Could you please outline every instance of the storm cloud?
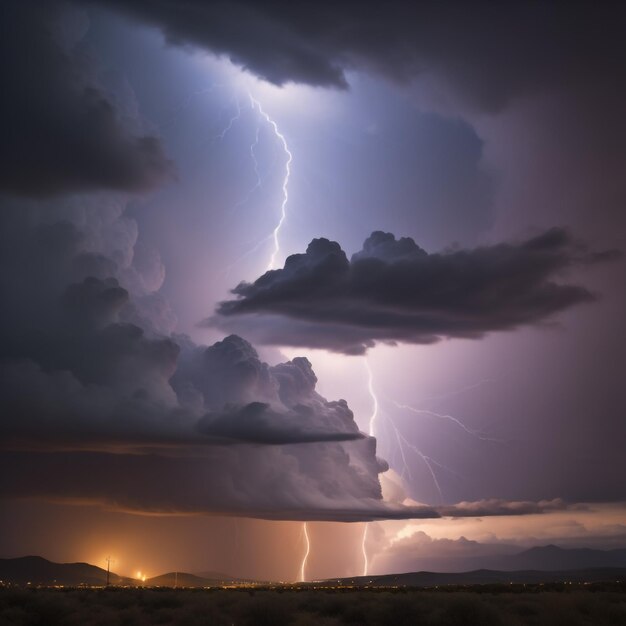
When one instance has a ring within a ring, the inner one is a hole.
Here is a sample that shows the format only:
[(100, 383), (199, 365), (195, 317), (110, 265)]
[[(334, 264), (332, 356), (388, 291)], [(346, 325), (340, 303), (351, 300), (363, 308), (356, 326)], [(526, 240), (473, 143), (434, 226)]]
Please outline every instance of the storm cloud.
[(606, 85), (621, 72), (621, 59), (626, 53), (623, 35), (626, 13), (619, 3), (605, 3), (600, 6), (581, 2), (571, 3), (566, 7), (557, 2), (532, 3), (520, 2), (501, 4), (486, 2), (468, 4), (454, 1), (409, 3), (398, 0), (387, 2), (357, 2), (351, 0), (329, 3), (241, 0), (229, 3), (193, 1), (182, 4), (173, 0), (101, 0), (105, 4), (160, 28), (170, 43), (203, 47), (268, 81), (280, 85), (291, 82), (341, 88), (347, 87), (346, 71), (357, 70), (378, 73), (397, 81), (407, 81), (416, 76), (437, 73), (474, 106), (492, 111), (502, 108), (510, 98), (547, 89), (564, 88), (583, 92), (591, 85)]
[[(217, 113), (218, 97), (200, 123), (187, 106), (214, 77), (206, 62), (188, 75), (169, 47), (148, 60), (162, 39), (101, 9), (101, 5), (161, 30), (170, 43), (187, 48), (202, 47), (277, 85), (293, 82), (347, 90), (353, 70), (405, 83), (411, 108), (414, 82), (420, 79), (451, 89), (461, 110), (504, 124), (513, 99), (533, 109), (532, 97), (559, 92), (545, 126), (509, 125), (516, 133), (499, 138), (508, 151), (529, 137), (528, 160), (545, 176), (571, 159), (579, 163), (552, 184), (601, 212), (621, 210), (622, 126), (612, 123), (623, 118), (624, 9), (618, 6), (538, 4), (386, 3), (185, 2), (140, 0), (60, 3), (28, 1), (3, 3), (0, 46), (7, 96), (3, 104), (0, 197), (0, 497), (91, 503), (131, 512), (229, 514), (270, 519), (356, 521), (378, 519), (537, 514), (568, 508), (562, 500), (530, 501), (561, 494), (539, 462), (548, 456), (565, 467), (559, 456), (534, 448), (538, 490), (493, 489), (490, 483), (463, 499), (510, 494), (515, 500), (484, 500), (437, 507), (383, 496), (381, 476), (389, 466), (378, 455), (376, 439), (360, 432), (348, 402), (321, 396), (311, 362), (300, 356), (274, 366), (264, 362), (250, 342), (319, 347), (357, 355), (379, 342), (431, 343), (445, 337), (480, 337), (490, 332), (553, 322), (558, 313), (597, 296), (568, 275), (577, 267), (614, 258), (616, 253), (594, 254), (559, 229), (522, 241), (428, 254), (410, 239), (376, 231), (350, 261), (338, 243), (316, 238), (305, 254), (290, 256), (284, 267), (238, 287), (213, 320), (228, 336), (207, 346), (176, 332), (176, 312), (197, 319), (221, 292), (212, 272), (245, 244), (242, 213), (232, 211), (234, 241), (218, 215), (233, 183), (218, 163), (208, 163), (195, 151), (231, 113)], [(607, 472), (588, 470), (576, 445), (567, 497), (600, 492), (610, 469), (609, 497), (622, 494), (612, 466), (620, 411), (596, 406), (608, 397), (604, 366), (620, 362), (594, 345), (591, 353), (605, 365), (597, 368), (600, 394), (576, 402), (594, 429), (569, 429), (578, 419), (564, 403), (562, 423), (541, 412), (537, 441), (568, 443), (564, 426), (600, 449)], [(279, 112), (276, 118), (294, 150), (294, 176), (289, 208), (298, 209), (298, 176), (350, 190), (336, 219), (350, 229), (368, 213), (350, 181), (386, 175), (338, 152), (328, 159)], [(441, 121), (423, 156), (422, 180), (438, 167), (442, 186), (460, 196), (492, 153), (482, 153), (478, 136), (456, 141), (457, 129), (441, 139)], [(198, 169), (196, 191), (169, 196), (144, 207), (121, 194), (154, 189), (174, 172), (156, 132), (144, 118), (130, 83), (115, 71), (128, 72), (140, 102), (161, 124), (169, 144)], [(239, 173), (252, 174), (249, 136), (242, 152), (237, 146), (250, 122), (244, 120), (209, 150), (210, 159), (228, 154)], [(387, 132), (392, 117), (398, 128), (386, 138), (415, 144), (419, 134), (403, 132), (415, 114), (399, 116), (391, 105), (380, 117), (361, 112), (368, 139)], [(169, 281), (208, 295), (201, 304), (162, 295), (165, 271), (157, 246), (167, 259), (168, 254), (191, 264)], [(569, 223), (552, 212), (569, 202), (529, 202), (524, 192), (543, 188), (521, 175), (520, 215), (540, 214), (550, 223)], [(391, 159), (374, 140), (365, 147), (403, 176), (417, 168), (402, 150)], [(406, 192), (426, 241), (429, 234), (419, 211), (437, 213), (439, 203)], [(329, 119), (329, 147), (352, 146), (353, 131)], [(527, 456), (517, 467), (506, 454), (504, 473), (485, 462), (481, 475), (526, 476)], [(190, 120), (192, 140), (165, 126), (169, 109)], [(472, 145), (471, 169), (454, 173), (465, 145)], [(324, 178), (307, 171), (306, 154), (334, 177)], [(383, 80), (374, 83), (382, 102), (394, 88)], [(325, 219), (311, 211), (313, 229), (299, 228), (313, 237)], [(345, 179), (342, 164), (350, 161), (356, 177)], [(265, 227), (270, 214), (255, 208), (256, 219)], [(461, 202), (459, 210), (473, 220), (472, 204)], [(96, 58), (101, 52), (113, 65), (101, 69)], [(542, 149), (551, 137), (560, 151)], [(189, 209), (190, 196), (197, 196), (198, 212)], [(396, 231), (413, 231), (408, 219)], [(583, 473), (592, 487), (576, 484)], [(503, 159), (509, 173), (520, 169)], [(445, 158), (436, 157), (443, 142)]]
[[(145, 298), (157, 298), (162, 274), (159, 256), (142, 252), (135, 264), (136, 224), (125, 214), (123, 201), (77, 198), (59, 205), (5, 201), (1, 218), (3, 241), (0, 257), (0, 284), (6, 305), (0, 316), (0, 409), (4, 418), (0, 423), (0, 497), (91, 503), (133, 512), (230, 514), (268, 519), (362, 521), (366, 520), (523, 513), (525, 509), (499, 502), (441, 509), (410, 501), (384, 499), (379, 477), (389, 466), (376, 453), (377, 440), (361, 433), (345, 400), (328, 400), (316, 391), (317, 378), (308, 359), (300, 356), (274, 366), (264, 362), (249, 342), (234, 334), (209, 346), (198, 345), (188, 337), (171, 333), (166, 308), (141, 304)], [(377, 256), (392, 259), (418, 254), (413, 243), (375, 245)]]
[[(242, 367), (267, 369), (268, 377), (256, 392), (268, 402), (247, 403), (247, 393), (255, 394), (252, 383), (244, 378), (238, 388), (239, 403), (231, 392), (230, 402), (222, 406), (218, 398), (202, 398), (202, 392), (180, 372), (176, 379), (180, 397), (169, 383), (181, 347), (169, 339), (144, 336), (140, 328), (129, 324), (113, 323), (94, 333), (95, 342), (102, 338), (106, 351), (89, 351), (89, 342), (73, 348), (88, 356), (89, 367), (77, 361), (60, 368), (44, 368), (32, 358), (3, 359), (0, 374), (3, 420), (0, 426), (5, 476), (12, 476), (0, 489), (3, 497), (70, 498), (138, 511), (230, 513), (280, 519), (313, 516), (328, 519), (365, 516), (370, 508), (376, 516), (411, 516), (409, 509), (383, 503), (377, 475), (388, 467), (376, 455), (376, 441), (360, 433), (345, 401), (327, 402), (312, 390), (309, 403), (300, 393), (299, 403), (286, 407), (278, 397), (279, 384), (267, 366), (259, 362), (252, 348), (236, 336), (220, 342), (242, 344), (252, 360)], [(225, 361), (222, 378), (215, 374), (211, 385), (227, 385), (230, 372)], [(298, 396), (298, 390), (283, 390), (284, 395)]]
[(86, 14), (73, 10), (68, 16), (66, 4), (27, 0), (4, 2), (1, 10), (3, 27), (0, 39), (0, 56), (5, 94), (0, 122), (0, 129), (3, 139), (0, 146), (0, 191), (23, 196), (43, 197), (84, 190), (110, 189), (136, 192), (153, 188), (173, 175), (173, 164), (166, 158), (159, 139), (146, 129), (134, 106), (132, 94), (110, 93), (101, 80), (94, 60), (80, 42), (90, 23)]
[(172, 334), (167, 303), (158, 300), (163, 274), (159, 254), (137, 244), (137, 224), (125, 214), (125, 201), (108, 197), (77, 197), (57, 203), (4, 199), (0, 219), (3, 246), (0, 252), (0, 287), (5, 305), (0, 315), (0, 439), (5, 473), (0, 491), (3, 497), (71, 498), (135, 510), (225, 512), (285, 519), (311, 516), (333, 520), (336, 515), (363, 517), (370, 508), (378, 515), (408, 515), (408, 509), (383, 503), (378, 476), (388, 465), (376, 456), (376, 440), (361, 433), (345, 400), (328, 401), (315, 390), (317, 379), (309, 361), (302, 357), (274, 366), (264, 363), (250, 343), (234, 334), (210, 346), (198, 345), (184, 335)]
[[(548, 513), (555, 510), (565, 510), (569, 507), (562, 502), (522, 503), (501, 501), (465, 503), (459, 506), (435, 507), (409, 501), (401, 503), (383, 501), (377, 493), (373, 483), (369, 483), (354, 458), (357, 448), (342, 448), (335, 444), (312, 444), (304, 446), (212, 446), (203, 453), (184, 456), (149, 454), (127, 454), (85, 451), (56, 452), (15, 450), (3, 452), (0, 458), (0, 496), (6, 498), (29, 498), (97, 504), (124, 511), (181, 514), (203, 513), (236, 515), (266, 519), (338, 521), (352, 522), (391, 519), (436, 519), (442, 517), (504, 516)], [(315, 467), (315, 475), (307, 470)]]
[(410, 238), (397, 239), (390, 233), (374, 232), (349, 262), (338, 243), (323, 239), (312, 240), (305, 253), (288, 256), (283, 269), (269, 271), (252, 283), (241, 283), (232, 291), (239, 298), (220, 303), (217, 314), (207, 322), (228, 328), (243, 328), (263, 343), (320, 347), (351, 354), (361, 354), (377, 342), (433, 343), (444, 337), (478, 338), (489, 332), (549, 321), (557, 313), (577, 304), (591, 301), (596, 297), (584, 287), (559, 281), (565, 271), (578, 264), (593, 263), (616, 258), (617, 252), (592, 253), (571, 239), (564, 230), (554, 229), (525, 241), (484, 246), (468, 250), (456, 249), (429, 255)]

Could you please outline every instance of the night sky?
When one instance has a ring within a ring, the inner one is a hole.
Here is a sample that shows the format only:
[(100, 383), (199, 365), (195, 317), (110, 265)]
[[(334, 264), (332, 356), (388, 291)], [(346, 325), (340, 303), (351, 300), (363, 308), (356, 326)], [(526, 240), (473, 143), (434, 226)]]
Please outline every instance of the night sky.
[(0, 121), (0, 558), (36, 554), (58, 561), (86, 561), (102, 566), (110, 555), (117, 573), (212, 572), (263, 579), (290, 580), (461, 567), (462, 558), (505, 554), (532, 545), (626, 549), (626, 332), (626, 212), (626, 10), (619, 3), (339, 2), (120, 0), (50, 2), (11, 0), (2, 3), (0, 49), (4, 91)]

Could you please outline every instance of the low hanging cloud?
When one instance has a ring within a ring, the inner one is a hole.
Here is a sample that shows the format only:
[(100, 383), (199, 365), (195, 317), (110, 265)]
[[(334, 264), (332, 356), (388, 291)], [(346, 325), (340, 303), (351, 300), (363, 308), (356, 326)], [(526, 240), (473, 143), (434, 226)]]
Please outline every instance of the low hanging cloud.
[[(412, 502), (400, 503), (382, 500), (376, 493), (374, 482), (368, 482), (358, 469), (360, 452), (356, 446), (342, 448), (335, 444), (312, 444), (304, 446), (214, 446), (183, 456), (149, 453), (141, 454), (109, 453), (102, 451), (78, 451), (52, 452), (41, 450), (9, 450), (0, 455), (0, 472), (3, 477), (11, 476), (11, 480), (0, 480), (0, 498), (38, 498), (53, 501), (94, 504), (136, 513), (194, 514), (198, 513), (232, 515), (265, 519), (338, 521), (351, 522), (393, 519), (427, 519), (544, 514), (570, 508), (561, 501), (541, 503), (494, 501), (435, 507)], [(314, 474), (307, 467), (317, 469)]]
[(3, 113), (0, 117), (0, 131), (3, 139), (0, 143), (0, 191), (26, 197), (46, 197), (71, 192), (102, 189), (136, 192), (152, 188), (173, 176), (173, 165), (166, 157), (159, 139), (141, 128), (141, 121), (136, 114), (130, 114), (132, 103), (124, 111), (118, 98), (110, 95), (98, 79), (98, 74), (89, 55), (80, 49), (80, 42), (89, 25), (88, 15), (75, 9), (68, 11), (68, 3), (10, 0), (2, 5), (3, 36), (0, 40), (0, 62), (4, 79)]
[(595, 300), (595, 295), (584, 287), (562, 281), (564, 272), (577, 265), (612, 260), (617, 252), (591, 253), (562, 230), (553, 229), (528, 240), (431, 254), (424, 251), (410, 238), (397, 239), (391, 233), (375, 232), (365, 241), (363, 249), (348, 259), (338, 243), (323, 239), (312, 240), (305, 253), (288, 256), (283, 269), (268, 271), (252, 283), (241, 283), (232, 291), (238, 298), (220, 303), (216, 314), (205, 323), (245, 333), (261, 343), (325, 348), (349, 354), (362, 354), (377, 342), (429, 344), (446, 337), (479, 338), (489, 332), (548, 322), (558, 313), (575, 305)]
[(586, 510), (585, 505), (569, 505), (560, 498), (550, 500), (532, 501), (510, 501), (492, 498), (473, 502), (462, 502), (449, 506), (444, 506), (437, 508), (443, 517), (475, 517), (533, 515), (568, 510)]

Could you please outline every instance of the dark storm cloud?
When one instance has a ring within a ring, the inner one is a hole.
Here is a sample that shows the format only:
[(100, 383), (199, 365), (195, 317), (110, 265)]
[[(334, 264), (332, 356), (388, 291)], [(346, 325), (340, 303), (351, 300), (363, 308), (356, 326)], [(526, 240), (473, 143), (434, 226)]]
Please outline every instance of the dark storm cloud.
[[(342, 455), (343, 470), (320, 492), (313, 477), (293, 466), (291, 472), (284, 473), (287, 461), (294, 458), (294, 449), (313, 451), (315, 456), (332, 463), (335, 473), (340, 467), (334, 457), (339, 447), (317, 443), (317, 448), (297, 446), (293, 447), (223, 446), (213, 447), (204, 455), (185, 457), (149, 454), (128, 454), (97, 452), (57, 452), (16, 450), (2, 453), (0, 462), (0, 498), (39, 498), (97, 503), (132, 512), (232, 514), (267, 519), (339, 521), (368, 521), (380, 519), (430, 519), (450, 516), (455, 517), (501, 516), (548, 513), (557, 510), (565, 510), (569, 507), (561, 502), (519, 503), (500, 500), (436, 507), (416, 503), (404, 504), (384, 502), (373, 494), (356, 496), (345, 489), (351, 482), (360, 480), (357, 472), (351, 475), (348, 456)], [(354, 445), (368, 445), (365, 441)]]
[[(124, 205), (107, 197), (75, 198), (43, 203), (4, 198), (0, 215), (0, 288), (4, 305), (0, 311), (0, 443), (8, 480), (2, 493), (7, 496), (69, 497), (123, 506), (135, 510), (227, 512), (282, 518), (312, 515), (330, 519), (351, 510), (399, 513), (397, 506), (389, 508), (383, 501), (378, 475), (388, 467), (376, 454), (376, 441), (361, 434), (345, 400), (328, 401), (315, 391), (317, 379), (308, 360), (302, 357), (273, 367), (263, 362), (250, 344), (234, 334), (211, 346), (197, 346), (188, 337), (169, 334), (165, 304), (152, 305), (162, 276), (159, 256), (142, 252), (136, 265), (136, 224), (124, 214)], [(144, 486), (154, 481), (156, 493)], [(122, 478), (135, 475), (135, 482)], [(31, 469), (22, 471), (22, 461)]]
[[(379, 475), (388, 465), (376, 456), (376, 439), (360, 434), (346, 401), (328, 401), (315, 391), (317, 379), (308, 360), (302, 357), (273, 367), (261, 361), (253, 347), (240, 337), (230, 336), (209, 347), (199, 346), (182, 336), (167, 337), (144, 328), (150, 326), (135, 312), (135, 323), (123, 321), (135, 295), (121, 285), (122, 276), (134, 276), (119, 265), (104, 257), (108, 244), (104, 226), (110, 220), (112, 233), (133, 231), (116, 210), (107, 218), (101, 206), (91, 232), (87, 209), (79, 210), (81, 229), (74, 222), (37, 223), (36, 214), (23, 207), (5, 206), (1, 221), (13, 235), (1, 250), (1, 283), (5, 301), (0, 347), (0, 442), (0, 497), (7, 498), (27, 497), (93, 503), (135, 512), (220, 513), (274, 519), (358, 520), (438, 517), (441, 513), (431, 507), (383, 501)], [(53, 207), (40, 210), (49, 220)], [(95, 267), (103, 277), (88, 276)], [(98, 246), (94, 246), (95, 233), (101, 235)], [(87, 254), (97, 262), (82, 262)], [(445, 514), (457, 514), (453, 506)]]
[(64, 6), (55, 2), (46, 3), (35, 0), (10, 0), (2, 3), (2, 35), (0, 39), (0, 61), (3, 79), (3, 104), (0, 119), (0, 191), (31, 197), (48, 196), (73, 191), (99, 189), (139, 191), (153, 187), (172, 175), (172, 165), (165, 157), (159, 140), (150, 134), (134, 129), (99, 83), (88, 55), (80, 50), (78, 43), (86, 26), (87, 17), (73, 15), (74, 23), (63, 11)]
[(348, 353), (362, 353), (376, 342), (432, 343), (443, 337), (478, 338), (491, 331), (514, 329), (522, 325), (542, 323), (572, 305), (593, 300), (595, 296), (584, 287), (557, 282), (565, 270), (576, 264), (614, 259), (616, 252), (589, 253), (561, 230), (554, 229), (526, 241), (427, 254), (410, 238), (397, 239), (390, 233), (374, 232), (349, 262), (338, 243), (322, 239), (313, 240), (305, 253), (288, 256), (283, 269), (267, 272), (253, 283), (242, 283), (232, 291), (239, 298), (221, 303), (210, 323), (231, 328), (243, 327), (263, 342), (327, 348)]
[[(160, 331), (161, 309), (152, 320), (135, 303), (143, 298), (151, 276), (159, 275), (160, 259), (147, 254), (134, 266), (135, 226), (118, 203), (100, 198), (93, 206), (86, 198), (43, 206), (13, 199), (0, 211), (0, 286), (4, 305), (0, 313), (0, 498), (33, 498), (90, 503), (136, 512), (232, 514), (270, 519), (368, 520), (521, 513), (537, 507), (520, 507), (499, 501), (439, 509), (415, 503), (384, 500), (379, 475), (389, 467), (376, 453), (376, 439), (362, 435), (345, 400), (326, 401), (316, 390), (317, 379), (309, 361), (301, 357), (272, 367), (262, 361), (251, 344), (234, 334), (208, 347), (196, 345), (189, 338)], [(397, 259), (396, 249), (384, 243), (375, 247), (381, 257)], [(415, 250), (403, 241), (398, 248), (402, 256)]]
[(199, 420), (197, 427), (201, 434), (220, 439), (272, 445), (281, 445), (295, 443), (306, 443), (328, 441), (347, 441), (364, 438), (363, 434), (359, 432), (352, 420), (345, 423), (351, 430), (321, 431), (315, 427), (308, 427), (308, 418), (314, 418), (313, 412), (309, 407), (300, 406), (291, 412), (277, 412), (272, 410), (268, 404), (256, 402), (234, 410), (208, 414)]
[(511, 2), (507, 3), (480, 2), (471, 4), (453, 1), (412, 3), (399, 0), (387, 2), (358, 2), (351, 0), (327, 3), (246, 0), (219, 2), (160, 0), (101, 0), (107, 4), (161, 28), (171, 43), (197, 45), (229, 58), (236, 64), (273, 83), (298, 82), (324, 86), (345, 87), (345, 70), (356, 69), (378, 72), (401, 81), (426, 72), (438, 72), (475, 104), (491, 110), (502, 107), (510, 97), (545, 88), (564, 87), (578, 89), (589, 83), (605, 82), (609, 77), (620, 79), (622, 63), (626, 50), (623, 34), (626, 20), (626, 12), (620, 3)]

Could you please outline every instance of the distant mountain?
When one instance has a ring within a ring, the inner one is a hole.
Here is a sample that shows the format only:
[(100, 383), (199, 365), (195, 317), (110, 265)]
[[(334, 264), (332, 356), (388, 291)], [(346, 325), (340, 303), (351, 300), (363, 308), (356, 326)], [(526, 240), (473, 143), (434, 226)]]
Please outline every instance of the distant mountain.
[[(28, 556), (14, 559), (0, 559), (0, 581), (21, 585), (34, 585), (51, 586), (55, 585), (72, 586), (86, 585), (91, 586), (105, 585), (107, 576), (106, 570), (96, 566), (85, 563), (55, 563), (38, 556)], [(178, 572), (172, 572), (148, 579), (140, 584), (144, 586), (181, 587), (201, 587), (216, 586), (232, 582), (237, 583), (255, 582), (235, 578), (215, 572), (206, 572), (207, 576)], [(120, 576), (111, 571), (110, 580), (111, 585), (139, 585), (137, 580)]]
[(426, 554), (414, 559), (405, 559), (398, 568), (405, 571), (427, 571), (444, 573), (473, 571), (483, 569), (505, 571), (535, 570), (546, 571), (560, 571), (564, 570), (613, 567), (626, 568), (626, 549), (605, 550), (582, 548), (563, 548), (553, 545), (542, 546), (520, 551), (513, 546), (494, 544), (476, 544), (472, 546), (473, 554)]
[[(29, 583), (33, 585), (53, 585), (76, 586), (83, 584), (88, 585), (106, 585), (107, 572), (103, 569), (86, 563), (55, 563), (38, 556), (28, 556), (14, 559), (0, 559), (0, 580), (14, 584), (25, 585)], [(128, 584), (131, 580), (110, 572), (110, 580), (111, 584)]]
[(451, 573), (417, 572), (376, 576), (363, 576), (351, 578), (331, 579), (323, 582), (337, 586), (370, 586), (377, 587), (394, 586), (429, 587), (457, 585), (504, 584), (514, 583), (523, 584), (532, 584), (556, 582), (604, 582), (620, 580), (626, 581), (626, 568), (594, 568), (588, 569), (550, 572), (544, 571), (521, 571), (507, 572), (483, 569), (469, 572)]
[[(531, 549), (510, 556), (487, 557), (490, 561), (500, 560), (499, 568), (481, 568), (453, 573), (423, 571), (384, 575), (336, 579), (325, 581), (340, 586), (356, 585), (385, 586), (412, 586), (425, 587), (453, 585), (559, 582), (567, 581), (586, 582), (597, 582), (626, 580), (626, 550), (565, 549), (550, 545)], [(91, 586), (104, 585), (106, 581), (106, 570), (86, 563), (55, 563), (38, 556), (29, 556), (15, 559), (0, 559), (0, 581), (23, 585), (27, 584), (49, 586), (57, 585), (72, 586), (87, 585)], [(183, 572), (170, 572), (144, 581), (144, 586), (179, 587), (202, 587), (217, 586), (230, 583), (246, 583), (261, 582), (239, 579), (213, 572), (206, 572), (207, 577)], [(114, 585), (137, 585), (137, 581), (110, 572), (110, 582)]]
[(583, 548), (577, 549), (567, 549), (552, 545), (548, 545), (529, 549), (517, 554), (504, 557), (500, 557), (490, 560), (490, 567), (507, 571), (522, 570), (548, 570), (552, 571), (578, 569), (615, 567), (620, 568), (626, 568), (626, 549), (600, 550)]

